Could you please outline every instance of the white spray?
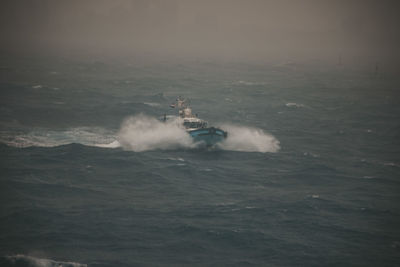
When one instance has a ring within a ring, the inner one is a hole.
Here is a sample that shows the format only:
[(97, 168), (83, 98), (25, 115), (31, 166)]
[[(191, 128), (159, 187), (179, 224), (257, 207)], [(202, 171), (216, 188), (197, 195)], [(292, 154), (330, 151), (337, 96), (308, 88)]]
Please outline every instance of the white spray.
[[(198, 146), (183, 128), (179, 126), (179, 121), (175, 120), (169, 120), (165, 123), (148, 116), (142, 115), (138, 115), (125, 120), (122, 125), (118, 136), (118, 140), (122, 148), (139, 152), (143, 151), (159, 149), (194, 148)], [(279, 142), (275, 137), (257, 128), (229, 125), (223, 125), (221, 128), (228, 132), (228, 138), (217, 145), (217, 148), (224, 150), (250, 152), (276, 152), (280, 149)]]
[(275, 137), (267, 133), (260, 129), (256, 128), (247, 127), (230, 125), (224, 125), (220, 127), (228, 132), (228, 138), (222, 142), (217, 145), (220, 149), (233, 151), (254, 152), (260, 152), (264, 153), (269, 152), (276, 152), (280, 149), (279, 142)]
[(164, 150), (168, 149), (185, 148), (194, 148), (196, 145), (193, 140), (179, 124), (176, 120), (169, 120), (166, 122), (162, 122), (154, 118), (141, 114), (133, 117), (130, 117), (124, 121), (118, 134), (118, 140), (123, 149), (137, 151), (138, 152), (150, 150), (160, 149)]

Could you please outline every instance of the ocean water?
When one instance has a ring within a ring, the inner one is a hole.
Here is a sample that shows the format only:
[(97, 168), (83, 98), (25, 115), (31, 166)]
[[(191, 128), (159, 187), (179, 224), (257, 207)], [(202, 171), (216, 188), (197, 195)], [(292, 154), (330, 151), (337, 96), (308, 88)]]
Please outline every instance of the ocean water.
[[(251, 64), (238, 63), (188, 62), (109, 61), (27, 58), (3, 58), (0, 68), (0, 208), (0, 266), (348, 266), (399, 266), (400, 259), (400, 79), (389, 73), (374, 73), (366, 68), (352, 68), (344, 66)], [(180, 95), (189, 98), (194, 112), (211, 124), (229, 131), (227, 141), (212, 149), (199, 148), (177, 125), (160, 123), (157, 119), (165, 113), (173, 115), (177, 112), (168, 106)]]

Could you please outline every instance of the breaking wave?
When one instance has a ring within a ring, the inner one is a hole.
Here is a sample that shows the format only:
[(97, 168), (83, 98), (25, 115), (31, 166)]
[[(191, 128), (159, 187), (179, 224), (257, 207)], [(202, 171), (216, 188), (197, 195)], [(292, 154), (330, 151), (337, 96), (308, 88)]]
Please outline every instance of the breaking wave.
[(0, 257), (0, 265), (6, 267), (87, 267), (87, 264), (78, 263), (74, 262), (70, 262), (54, 261), (55, 260), (37, 258), (29, 256), (23, 255), (14, 255), (12, 256), (6, 256)]
[[(130, 117), (124, 120), (118, 132), (113, 131), (109, 131), (103, 128), (93, 128), (83, 127), (60, 131), (41, 129), (35, 129), (28, 133), (22, 133), (0, 132), (0, 142), (7, 144), (7, 145), (21, 148), (34, 146), (37, 147), (52, 147), (74, 143), (78, 143), (83, 145), (107, 148), (120, 148), (127, 150), (138, 152), (153, 150), (190, 149), (197, 148), (202, 145), (193, 141), (193, 140), (180, 125), (178, 117), (170, 117), (165, 123), (153, 117), (141, 114)], [(228, 132), (228, 139), (217, 145), (217, 149), (233, 151), (254, 152), (276, 152), (280, 149), (279, 142), (275, 137), (257, 128), (229, 125), (222, 125), (221, 128)]]

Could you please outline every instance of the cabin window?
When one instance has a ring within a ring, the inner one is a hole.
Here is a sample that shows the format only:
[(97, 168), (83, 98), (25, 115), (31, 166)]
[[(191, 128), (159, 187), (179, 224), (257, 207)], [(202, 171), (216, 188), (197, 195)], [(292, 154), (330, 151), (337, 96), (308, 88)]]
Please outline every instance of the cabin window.
[(185, 123), (183, 125), (187, 128), (203, 128), (207, 125), (206, 124), (205, 122), (184, 122)]

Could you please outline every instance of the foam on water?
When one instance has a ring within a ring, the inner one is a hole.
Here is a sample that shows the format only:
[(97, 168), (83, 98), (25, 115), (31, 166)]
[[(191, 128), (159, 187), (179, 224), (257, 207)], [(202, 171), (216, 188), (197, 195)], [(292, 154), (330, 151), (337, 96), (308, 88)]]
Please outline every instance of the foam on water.
[(21, 148), (34, 146), (37, 147), (52, 147), (74, 143), (79, 143), (84, 145), (93, 146), (117, 147), (116, 140), (112, 133), (102, 128), (79, 127), (60, 131), (51, 130), (39, 128), (27, 133), (0, 132), (0, 142), (7, 144), (7, 145)]
[(19, 266), (42, 267), (87, 267), (87, 264), (78, 263), (74, 262), (69, 262), (53, 261), (55, 260), (37, 258), (29, 256), (23, 255), (12, 255), (14, 256), (9, 256), (1, 257), (0, 259), (0, 263), (4, 264), (4, 266), (13, 266), (17, 267)]

